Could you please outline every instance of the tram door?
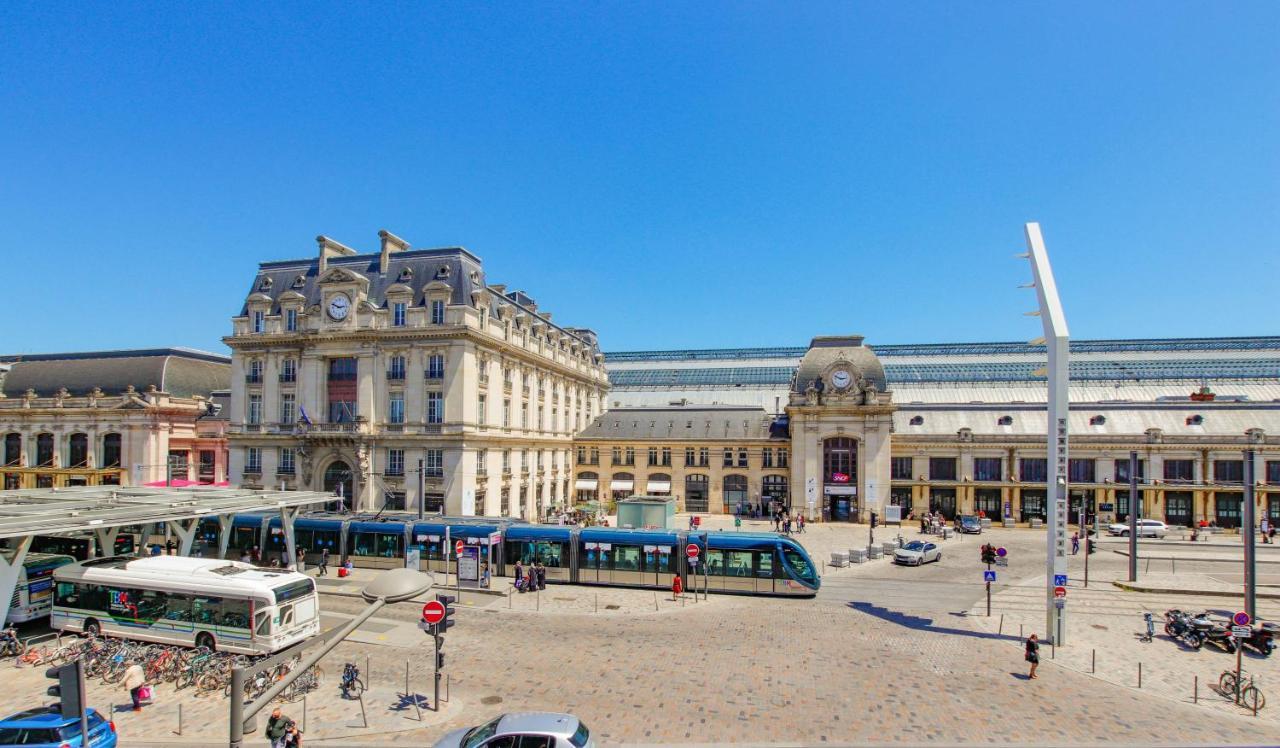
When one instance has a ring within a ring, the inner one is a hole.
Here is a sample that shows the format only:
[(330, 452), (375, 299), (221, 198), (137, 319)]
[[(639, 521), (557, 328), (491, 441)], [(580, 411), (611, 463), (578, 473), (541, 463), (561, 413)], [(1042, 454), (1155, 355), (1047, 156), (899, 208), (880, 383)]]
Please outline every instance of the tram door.
[(644, 550), (644, 584), (653, 584), (661, 588), (671, 588), (676, 571), (673, 560), (673, 547), (664, 545), (645, 545)]
[(611, 582), (611, 561), (612, 549), (610, 543), (585, 542), (582, 552), (579, 581), (583, 583), (600, 583), (607, 584)]

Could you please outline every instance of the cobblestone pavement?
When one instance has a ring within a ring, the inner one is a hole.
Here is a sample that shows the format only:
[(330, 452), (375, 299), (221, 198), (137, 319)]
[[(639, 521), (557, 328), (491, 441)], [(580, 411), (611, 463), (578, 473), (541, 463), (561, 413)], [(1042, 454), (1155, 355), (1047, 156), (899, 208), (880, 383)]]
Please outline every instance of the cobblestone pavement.
[[(428, 744), (452, 727), (474, 724), (502, 711), (541, 709), (578, 713), (604, 744), (1011, 744), (1276, 744), (1274, 721), (1189, 702), (1154, 685), (1166, 676), (1155, 664), (1141, 691), (1124, 682), (1124, 661), (1100, 660), (1098, 677), (1082, 672), (1076, 655), (1045, 662), (1040, 680), (1028, 681), (1011, 615), (1025, 615), (1030, 626), (1043, 619), (1036, 576), (1043, 573), (1043, 533), (1002, 529), (977, 539), (943, 541), (944, 560), (921, 568), (898, 568), (884, 560), (830, 572), (816, 600), (712, 596), (710, 602), (675, 603), (650, 591), (551, 586), (542, 596), (474, 597), (445, 641), (449, 701), (440, 715), (426, 711), (420, 724), (410, 701), (403, 698), (405, 665), (409, 663), (412, 691), (430, 695), (430, 639), (416, 629), (419, 605), (390, 605), (325, 661), (325, 686), (307, 705), (307, 739), (318, 744)], [(227, 703), (222, 697), (195, 699), (160, 687), (156, 705), (140, 713), (116, 713), (124, 743), (177, 741), (217, 744), (226, 735)], [(978, 545), (986, 538), (1009, 547), (1012, 563), (1001, 573), (1012, 585), (996, 597), (1007, 610), (1003, 634), (968, 613), (982, 592)], [(1073, 588), (1071, 600), (1119, 639), (1139, 622), (1144, 594), (1098, 591), (1095, 602)], [(358, 704), (337, 699), (336, 677), (346, 659), (358, 662), (373, 685), (365, 704), (370, 727), (363, 728)], [(28, 707), (47, 684), (41, 669), (13, 669), (0, 708)], [(815, 527), (800, 539), (814, 551), (865, 537), (866, 528)], [(357, 598), (324, 595), (327, 628), (363, 607)], [(89, 689), (94, 706), (126, 701), (124, 690), (95, 684)], [(1125, 644), (1134, 651), (1176, 653), (1172, 643), (1160, 641), (1150, 645)], [(1197, 653), (1214, 672), (1226, 654)], [(184, 736), (176, 736), (178, 701), (183, 704)], [(301, 704), (285, 708), (301, 720)], [(1109, 561), (1098, 563), (1096, 574), (1105, 575)]]

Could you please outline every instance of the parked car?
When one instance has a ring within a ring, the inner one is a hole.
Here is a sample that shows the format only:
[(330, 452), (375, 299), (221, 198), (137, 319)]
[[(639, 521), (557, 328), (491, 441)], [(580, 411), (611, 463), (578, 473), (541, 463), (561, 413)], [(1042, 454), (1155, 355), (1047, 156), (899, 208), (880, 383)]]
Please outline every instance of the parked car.
[(982, 523), (978, 517), (971, 515), (965, 515), (958, 518), (955, 525), (956, 530), (961, 533), (978, 534), (982, 533)]
[[(77, 748), (83, 745), (79, 718), (62, 718), (59, 706), (51, 705), (34, 708), (13, 714), (0, 721), (0, 745), (47, 746), (51, 748)], [(88, 708), (88, 724), (90, 739), (88, 748), (115, 748), (117, 741), (116, 727), (113, 722), (105, 718), (94, 709)]]
[[(1151, 537), (1163, 539), (1169, 531), (1167, 525), (1162, 521), (1150, 519), (1138, 519), (1137, 524), (1137, 533), (1139, 537)], [(1113, 536), (1127, 537), (1129, 533), (1129, 524), (1125, 522), (1118, 522), (1108, 525), (1108, 533)]]
[(918, 566), (931, 561), (941, 561), (941, 550), (936, 544), (917, 540), (908, 543), (894, 551), (894, 562), (900, 564)]
[(587, 726), (575, 716), (568, 714), (544, 712), (522, 712), (501, 715), (479, 726), (451, 731), (434, 744), (436, 748), (595, 748)]

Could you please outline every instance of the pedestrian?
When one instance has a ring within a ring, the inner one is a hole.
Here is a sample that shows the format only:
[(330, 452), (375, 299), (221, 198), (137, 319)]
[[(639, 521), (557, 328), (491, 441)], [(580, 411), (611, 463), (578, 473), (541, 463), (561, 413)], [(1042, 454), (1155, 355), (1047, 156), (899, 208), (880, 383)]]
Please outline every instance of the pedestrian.
[(291, 560), (288, 551), (287, 546), (281, 550), (280, 555), (280, 564), (281, 568), (289, 568), (291, 565)]
[(1269, 529), (1268, 532), (1269, 543), (1274, 544), (1275, 542), (1276, 528), (1274, 524), (1272, 524)]
[(251, 563), (251, 557), (249, 551), (246, 549), (241, 552), (240, 561), (243, 563)]
[(537, 582), (539, 590), (545, 590), (546, 586), (546, 568), (543, 564), (540, 559), (535, 561), (535, 569)]
[(803, 513), (797, 515), (797, 521), (798, 533), (805, 533), (805, 518)]
[(302, 734), (296, 723), (290, 722), (287, 728), (283, 744), (284, 748), (299, 748), (302, 744)]
[(327, 547), (322, 549), (318, 569), (318, 576), (326, 576), (327, 574), (330, 552)]
[(283, 715), (279, 707), (273, 709), (267, 724), (265, 735), (270, 741), (271, 748), (283, 748), (286, 734), (292, 721)]
[(298, 547), (296, 550), (296, 568), (298, 572), (305, 573), (305, 564), (306, 550), (302, 547)]
[(1080, 542), (1079, 533), (1075, 532), (1071, 538), (1072, 550), (1072, 555), (1078, 554)]
[(141, 691), (146, 684), (145, 673), (142, 666), (138, 661), (134, 660), (130, 664), (125, 673), (124, 680), (124, 687), (129, 691), (132, 702), (133, 711), (137, 712), (141, 711), (142, 705)]
[(514, 567), (514, 580), (513, 584), (518, 592), (524, 592), (524, 578), (523, 565), (521, 559), (516, 559)]
[(1037, 634), (1032, 633), (1025, 642), (1025, 659), (1030, 665), (1029, 679), (1034, 679), (1038, 677), (1036, 672), (1039, 662), (1039, 656), (1038, 652), (1039, 648), (1038, 638)]
[(165, 542), (166, 555), (174, 555), (175, 547), (175, 543), (172, 537), (168, 537)]

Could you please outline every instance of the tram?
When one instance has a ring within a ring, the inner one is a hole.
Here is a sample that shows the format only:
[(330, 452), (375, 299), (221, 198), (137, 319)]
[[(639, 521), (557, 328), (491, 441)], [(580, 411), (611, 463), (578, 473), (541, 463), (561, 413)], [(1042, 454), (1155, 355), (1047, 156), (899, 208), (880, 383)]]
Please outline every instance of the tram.
[[(492, 576), (512, 576), (517, 561), (527, 564), (538, 560), (545, 566), (547, 582), (556, 583), (670, 589), (675, 576), (681, 576), (686, 587), (693, 585), (718, 593), (782, 596), (815, 596), (821, 584), (816, 566), (801, 544), (779, 534), (724, 531), (690, 532), (664, 529), (584, 528), (535, 524), (499, 517), (433, 517), (423, 520), (400, 514), (356, 515), (316, 512), (299, 516), (294, 522), (295, 541), (308, 562), (315, 562), (326, 548), (333, 564), (350, 560), (355, 567), (388, 568), (403, 566), (407, 549), (418, 551), (421, 569), (443, 571), (453, 554), (446, 544), (458, 541), (489, 549), (481, 556), (493, 559)], [(281, 558), (285, 543), (279, 514), (243, 514), (233, 518), (227, 554), (235, 558), (256, 547), (265, 561)], [(217, 548), (217, 522), (200, 528), (205, 544)], [(684, 549), (691, 544), (699, 548), (697, 567), (692, 564)]]

